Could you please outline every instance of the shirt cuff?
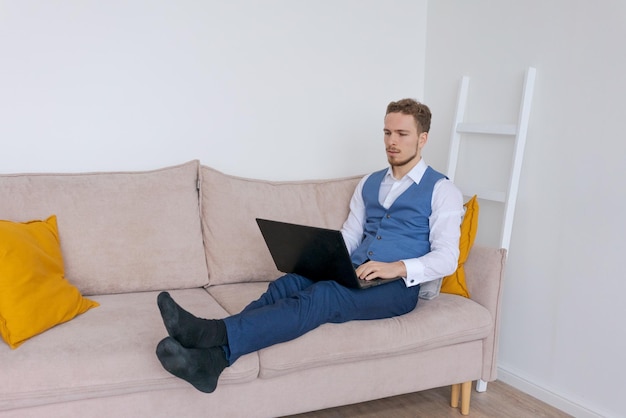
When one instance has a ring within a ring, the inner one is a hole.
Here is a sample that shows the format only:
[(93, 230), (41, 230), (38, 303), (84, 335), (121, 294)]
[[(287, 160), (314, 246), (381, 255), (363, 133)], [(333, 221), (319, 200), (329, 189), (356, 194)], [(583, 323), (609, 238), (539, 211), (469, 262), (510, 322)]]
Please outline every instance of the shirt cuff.
[(407, 276), (403, 278), (407, 287), (418, 285), (424, 281), (424, 266), (422, 262), (417, 259), (407, 259), (402, 261), (405, 265), (407, 272)]

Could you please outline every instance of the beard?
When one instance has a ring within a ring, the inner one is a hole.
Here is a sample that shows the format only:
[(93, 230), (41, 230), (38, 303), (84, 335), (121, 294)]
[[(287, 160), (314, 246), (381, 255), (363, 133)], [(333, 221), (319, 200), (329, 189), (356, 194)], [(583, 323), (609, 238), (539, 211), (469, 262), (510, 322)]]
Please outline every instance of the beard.
[(388, 160), (389, 164), (393, 167), (402, 167), (407, 165), (414, 161), (417, 157), (418, 159), (418, 154), (417, 149), (414, 154), (405, 158), (401, 160), (392, 157), (388, 155)]

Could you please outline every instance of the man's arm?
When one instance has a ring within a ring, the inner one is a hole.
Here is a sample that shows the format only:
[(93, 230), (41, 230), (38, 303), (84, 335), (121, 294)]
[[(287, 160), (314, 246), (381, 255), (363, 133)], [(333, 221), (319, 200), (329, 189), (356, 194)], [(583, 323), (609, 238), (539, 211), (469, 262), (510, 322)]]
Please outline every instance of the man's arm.
[(433, 192), (432, 205), (432, 213), (429, 219), (431, 251), (421, 257), (406, 260), (402, 260), (406, 267), (407, 272), (406, 279), (407, 286), (411, 286), (443, 277), (453, 273), (458, 265), (459, 251), (460, 226), (464, 212), (462, 192), (450, 181), (444, 178), (436, 184)]
[(365, 204), (363, 200), (362, 193), (363, 186), (369, 175), (367, 175), (360, 180), (355, 189), (350, 202), (350, 211), (348, 217), (342, 227), (341, 231), (349, 253), (350, 255), (356, 249), (361, 242), (363, 235), (365, 220)]

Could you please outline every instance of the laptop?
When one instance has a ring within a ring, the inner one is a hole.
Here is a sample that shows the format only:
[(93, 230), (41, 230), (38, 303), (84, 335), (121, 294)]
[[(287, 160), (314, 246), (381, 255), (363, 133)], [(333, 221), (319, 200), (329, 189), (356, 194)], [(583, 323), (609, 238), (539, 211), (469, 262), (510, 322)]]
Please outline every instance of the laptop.
[(271, 255), (278, 270), (285, 273), (295, 273), (316, 281), (333, 280), (349, 288), (366, 288), (390, 282), (397, 279), (385, 279), (363, 280), (358, 278), (355, 271), (356, 267), (352, 262), (341, 232), (337, 230), (328, 229), (257, 218), (256, 220)]

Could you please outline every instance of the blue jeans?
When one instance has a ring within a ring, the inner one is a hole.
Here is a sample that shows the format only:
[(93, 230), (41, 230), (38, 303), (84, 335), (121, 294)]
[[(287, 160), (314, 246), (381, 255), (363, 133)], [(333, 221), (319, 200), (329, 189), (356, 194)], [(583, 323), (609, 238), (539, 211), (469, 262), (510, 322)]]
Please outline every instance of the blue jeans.
[(312, 330), (325, 323), (339, 323), (355, 320), (366, 320), (387, 318), (408, 313), (417, 306), (420, 285), (407, 288), (403, 280), (399, 280), (366, 289), (349, 289), (333, 281), (325, 281), (315, 282), (297, 274), (288, 274), (271, 283), (266, 291), (258, 300), (251, 303), (240, 313), (224, 319), (226, 326), (229, 344), (225, 349), (228, 360), (231, 365), (241, 356), (275, 344), (292, 340)]

